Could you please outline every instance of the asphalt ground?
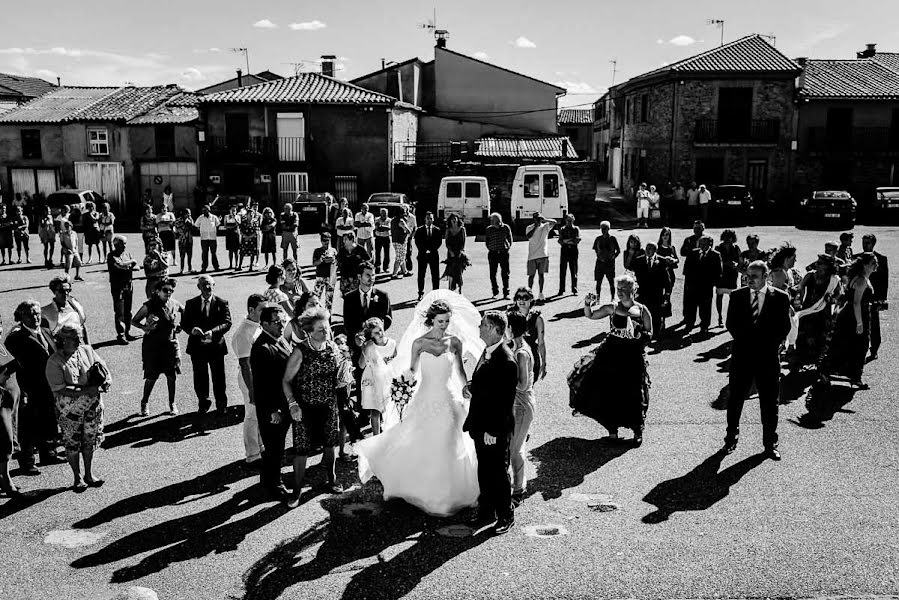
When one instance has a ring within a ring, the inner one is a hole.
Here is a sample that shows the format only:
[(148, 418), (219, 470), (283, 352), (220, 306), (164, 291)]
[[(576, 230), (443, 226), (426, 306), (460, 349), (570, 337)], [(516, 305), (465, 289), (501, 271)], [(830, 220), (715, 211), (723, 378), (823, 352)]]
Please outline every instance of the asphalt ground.
[[(427, 517), (400, 501), (382, 502), (376, 482), (359, 487), (354, 465), (339, 464), (339, 480), (354, 489), (334, 498), (306, 488), (301, 506), (292, 511), (258, 496), (255, 475), (242, 467), (241, 414), (236, 359), (226, 359), (231, 412), (199, 434), (193, 427), (196, 405), (186, 356), (176, 395), (183, 415), (167, 417), (163, 382), (154, 390), (150, 418), (137, 417), (141, 389), (140, 342), (124, 347), (104, 344), (115, 338), (105, 266), (87, 265), (74, 293), (87, 309), (91, 336), (116, 377), (110, 394), (105, 396), (107, 437), (95, 467), (107, 485), (78, 495), (70, 491), (71, 473), (66, 465), (44, 467), (40, 476), (14, 478), (28, 492), (24, 501), (0, 499), (0, 598), (113, 598), (135, 585), (155, 590), (159, 598), (613, 598), (811, 597), (899, 594), (899, 520), (897, 516), (899, 424), (896, 398), (897, 310), (884, 312), (882, 357), (865, 368), (871, 390), (854, 393), (838, 382), (821, 409), (809, 416), (804, 403), (807, 378), (785, 380), (780, 419), (782, 463), (763, 460), (757, 401), (746, 402), (740, 446), (732, 456), (716, 457), (724, 436), (729, 335), (715, 327), (708, 336), (669, 340), (650, 350), (651, 398), (644, 446), (611, 448), (598, 442), (605, 432), (592, 420), (570, 416), (565, 378), (573, 363), (599, 340), (608, 323), (583, 318), (582, 296), (593, 288), (591, 244), (598, 230), (584, 230), (582, 243), (580, 296), (551, 297), (542, 308), (547, 326), (548, 376), (536, 385), (537, 411), (529, 443), (528, 496), (516, 513), (516, 527), (506, 536), (466, 535), (464, 515), (445, 519)], [(16, 303), (29, 297), (48, 303), (50, 271), (33, 265), (0, 267), (0, 309), (8, 332)], [(836, 233), (758, 226), (764, 248), (789, 239), (798, 249), (800, 265), (808, 263)], [(470, 236), (467, 249), (473, 264), (466, 272), (464, 292), (481, 310), (506, 305), (490, 298), (485, 247)], [(235, 324), (243, 317), (246, 295), (266, 288), (262, 273), (216, 273), (217, 293), (230, 301)], [(399, 339), (416, 301), (415, 278), (379, 283), (396, 305), (391, 335)], [(894, 227), (856, 228), (855, 233), (877, 232), (881, 253), (899, 258), (899, 237)], [(525, 282), (526, 243), (516, 243), (512, 250), (512, 287)], [(196, 294), (196, 276), (180, 275), (175, 297), (182, 301)], [(558, 247), (553, 241), (547, 292), (558, 289)], [(300, 255), (306, 265), (317, 242), (303, 235)], [(139, 259), (143, 249), (137, 235), (129, 235), (129, 248)], [(308, 478), (317, 482), (324, 477), (314, 456)], [(644, 242), (657, 239), (658, 230), (637, 230)], [(678, 311), (683, 280), (679, 276), (673, 302)], [(675, 230), (677, 245), (690, 231)], [(615, 231), (622, 245), (630, 231)], [(741, 242), (750, 230), (737, 229)]]

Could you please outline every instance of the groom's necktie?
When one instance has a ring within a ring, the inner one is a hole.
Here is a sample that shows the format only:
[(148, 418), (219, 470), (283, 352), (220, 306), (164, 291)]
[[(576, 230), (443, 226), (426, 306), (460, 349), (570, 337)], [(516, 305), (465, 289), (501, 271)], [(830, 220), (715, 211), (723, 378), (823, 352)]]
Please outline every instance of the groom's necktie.
[(479, 370), (484, 363), (486, 362), (487, 352), (486, 348), (485, 348), (475, 368), (475, 371)]
[(759, 292), (754, 290), (750, 293), (752, 294), (751, 305), (751, 311), (753, 322), (755, 322), (758, 320), (760, 313)]

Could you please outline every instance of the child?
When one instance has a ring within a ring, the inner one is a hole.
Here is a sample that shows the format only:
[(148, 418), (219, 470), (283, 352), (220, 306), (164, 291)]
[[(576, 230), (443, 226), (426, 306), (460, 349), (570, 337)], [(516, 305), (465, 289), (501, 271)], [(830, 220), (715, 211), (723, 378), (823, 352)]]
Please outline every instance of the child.
[(341, 427), (339, 455), (343, 460), (349, 459), (344, 450), (346, 433), (349, 433), (350, 444), (363, 439), (357, 420), (357, 416), (353, 409), (352, 404), (355, 382), (350, 349), (348, 347), (346, 334), (335, 335), (334, 341), (342, 357), (337, 375), (336, 393), (339, 412), (340, 427)]
[(84, 281), (80, 274), (81, 260), (76, 251), (77, 243), (77, 236), (70, 221), (65, 220), (61, 223), (62, 229), (59, 236), (63, 264), (65, 273), (68, 275), (72, 266), (76, 268), (75, 281)]
[(55, 250), (56, 234), (54, 222), (46, 207), (44, 206), (42, 216), (38, 225), (38, 235), (43, 247), (44, 261), (45, 267), (50, 268), (54, 267), (53, 260), (53, 255)]
[(13, 233), (16, 245), (17, 257), (17, 264), (21, 264), (22, 260), (22, 251), (24, 247), (26, 263), (31, 263), (29, 252), (29, 221), (28, 217), (24, 215), (20, 206), (15, 206), (13, 209), (12, 223), (13, 227)]
[(374, 317), (367, 320), (363, 325), (362, 330), (366, 340), (359, 361), (359, 367), (364, 369), (361, 381), (361, 400), (362, 408), (369, 410), (372, 435), (378, 435), (381, 431), (382, 414), (390, 397), (391, 383), (391, 371), (387, 364), (397, 355), (396, 341), (386, 337), (382, 319)]

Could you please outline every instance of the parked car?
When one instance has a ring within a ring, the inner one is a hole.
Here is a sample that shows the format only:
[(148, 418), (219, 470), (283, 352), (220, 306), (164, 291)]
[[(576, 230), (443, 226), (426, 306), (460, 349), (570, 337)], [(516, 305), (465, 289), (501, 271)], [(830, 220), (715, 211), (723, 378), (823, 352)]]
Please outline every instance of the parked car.
[(818, 225), (851, 228), (855, 225), (857, 202), (846, 190), (819, 190), (813, 192), (800, 201), (800, 224), (805, 225)]
[(479, 225), (486, 227), (490, 210), (490, 196), (487, 178), (480, 176), (451, 176), (442, 178), (439, 188), (437, 206), (437, 220), (443, 223), (449, 215), (454, 214), (458, 215), (465, 225)]
[(377, 217), (380, 215), (380, 209), (387, 208), (389, 218), (402, 214), (402, 205), (411, 206), (411, 203), (408, 197), (402, 193), (383, 192), (381, 193), (375, 193), (370, 195), (367, 201), (369, 207), (369, 211)]
[(331, 206), (336, 202), (333, 195), (327, 192), (321, 193), (299, 192), (293, 203), (293, 207), (298, 216), (298, 224), (300, 232), (319, 232), (330, 228), (329, 215)]
[(733, 220), (741, 224), (749, 223), (754, 216), (755, 206), (752, 195), (748, 187), (744, 185), (725, 184), (714, 187), (711, 191), (712, 197), (712, 204), (710, 208), (711, 218), (717, 221)]
[(875, 191), (874, 208), (875, 218), (882, 220), (887, 220), (891, 221), (899, 217), (899, 187), (878, 187)]
[(62, 206), (69, 206), (73, 212), (76, 211), (79, 217), (85, 202), (93, 202), (98, 209), (105, 200), (99, 193), (89, 190), (61, 189), (51, 193), (47, 196), (44, 204), (49, 208), (52, 216), (57, 216)]

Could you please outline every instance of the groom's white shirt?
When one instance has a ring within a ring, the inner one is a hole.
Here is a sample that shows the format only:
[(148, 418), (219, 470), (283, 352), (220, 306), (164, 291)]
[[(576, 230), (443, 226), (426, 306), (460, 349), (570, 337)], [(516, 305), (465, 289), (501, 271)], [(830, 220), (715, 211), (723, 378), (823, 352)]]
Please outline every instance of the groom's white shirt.
[(485, 362), (491, 358), (493, 352), (502, 344), (504, 340), (502, 339), (495, 344), (490, 346), (485, 349), (484, 353), (475, 370), (479, 369)]

